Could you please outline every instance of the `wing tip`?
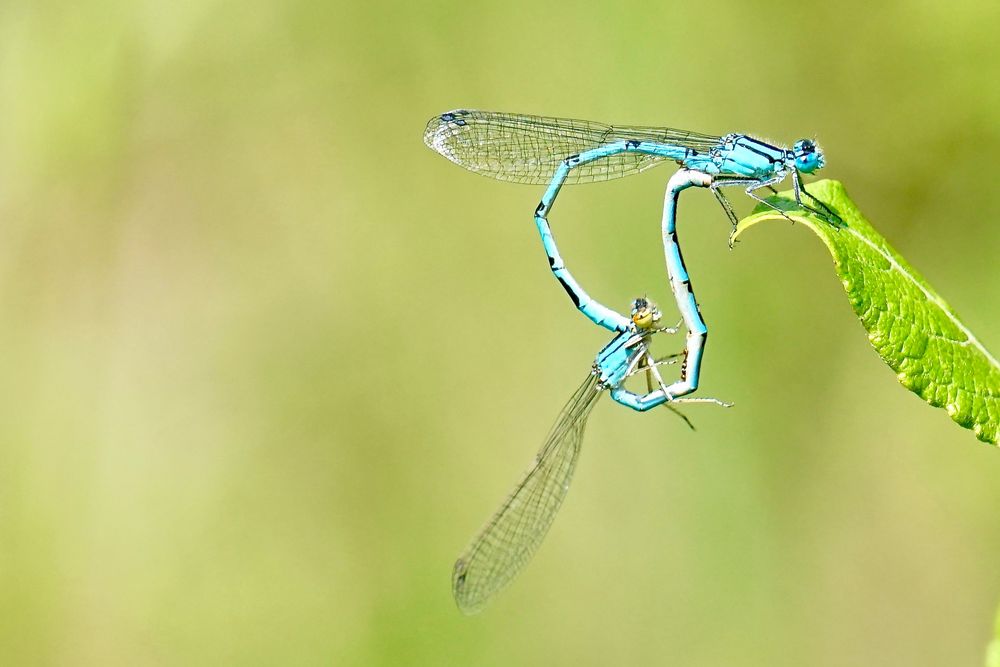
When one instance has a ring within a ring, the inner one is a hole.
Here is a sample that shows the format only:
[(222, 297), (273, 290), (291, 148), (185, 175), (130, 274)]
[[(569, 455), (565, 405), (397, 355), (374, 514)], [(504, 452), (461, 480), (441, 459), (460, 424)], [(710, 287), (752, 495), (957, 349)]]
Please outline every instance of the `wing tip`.
[(470, 589), (466, 586), (468, 579), (468, 562), (463, 558), (459, 558), (455, 563), (452, 576), (452, 586), (453, 596), (460, 611), (466, 615), (474, 615), (480, 612), (486, 604), (486, 598), (475, 593), (474, 589)]
[(465, 117), (470, 112), (463, 109), (456, 109), (432, 117), (426, 124), (424, 134), (424, 143), (430, 148), (447, 157), (451, 154), (446, 149), (446, 143), (448, 139), (456, 134), (460, 128), (466, 125)]

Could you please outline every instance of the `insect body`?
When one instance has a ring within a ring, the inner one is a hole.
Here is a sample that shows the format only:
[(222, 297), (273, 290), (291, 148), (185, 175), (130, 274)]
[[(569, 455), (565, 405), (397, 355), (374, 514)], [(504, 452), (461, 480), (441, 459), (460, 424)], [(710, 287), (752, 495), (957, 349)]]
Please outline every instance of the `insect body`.
[(805, 195), (831, 215), (826, 206), (813, 198), (803, 187), (801, 175), (814, 173), (825, 165), (823, 153), (813, 140), (801, 139), (790, 148), (773, 145), (745, 134), (733, 133), (721, 136), (668, 128), (603, 124), (590, 121), (472, 110), (455, 110), (432, 118), (425, 129), (424, 140), (429, 147), (466, 169), (500, 180), (536, 184), (555, 184), (557, 172), (565, 162), (570, 170), (559, 179), (560, 184), (602, 181), (631, 175), (667, 161), (712, 177), (711, 187), (734, 225), (738, 220), (720, 188), (743, 186), (747, 194), (758, 202), (767, 204), (754, 191), (777, 184), (791, 175), (797, 203), (802, 204), (801, 195)]

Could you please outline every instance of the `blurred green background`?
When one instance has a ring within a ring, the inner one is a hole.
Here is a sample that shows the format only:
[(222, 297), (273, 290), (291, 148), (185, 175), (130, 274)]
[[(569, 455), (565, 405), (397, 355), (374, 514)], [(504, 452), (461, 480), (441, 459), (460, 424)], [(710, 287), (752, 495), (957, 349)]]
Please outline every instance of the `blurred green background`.
[[(583, 321), (550, 275), (530, 217), (541, 189), (503, 184), (466, 173), (426, 149), (420, 139), (427, 117), (459, 106), (717, 131), (747, 131), (782, 142), (815, 135), (827, 152), (826, 177), (840, 179), (880, 231), (943, 294), (995, 355), (1000, 348), (1000, 206), (992, 172), (1000, 146), (1000, 4), (987, 2), (711, 3), (500, 4), (375, 2), (15, 2), (0, 5), (0, 415), (0, 663), (11, 665), (812, 665), (979, 665), (1000, 594), (1000, 454), (900, 387), (864, 339), (820, 242), (802, 227), (763, 225), (730, 253), (727, 221), (707, 192), (685, 194), (680, 236), (711, 333), (702, 392), (737, 402), (732, 410), (693, 407), (694, 433), (664, 410), (638, 416), (607, 401), (593, 414), (574, 488), (545, 545), (524, 574), (479, 617), (461, 617), (450, 597), (450, 564), (520, 474), (608, 335)], [(620, 308), (641, 292), (670, 305), (658, 229), (666, 166), (631, 179), (566, 190), (552, 221), (568, 262), (592, 295)]]

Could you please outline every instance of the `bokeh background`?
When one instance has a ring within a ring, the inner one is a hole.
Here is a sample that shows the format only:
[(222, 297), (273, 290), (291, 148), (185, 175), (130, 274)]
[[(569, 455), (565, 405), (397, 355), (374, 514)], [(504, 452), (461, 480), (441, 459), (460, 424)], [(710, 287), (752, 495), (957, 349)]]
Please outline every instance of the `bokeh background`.
[[(502, 184), (464, 172), (423, 147), (420, 135), (429, 116), (461, 106), (717, 131), (748, 131), (783, 142), (815, 135), (828, 153), (827, 177), (840, 179), (876, 226), (942, 293), (994, 354), (1000, 349), (1000, 204), (992, 172), (1000, 144), (1000, 4), (986, 2), (742, 3), (335, 2), (48, 2), (13, 0), (0, 6), (0, 663), (10, 665), (812, 665), (980, 665), (1000, 592), (1000, 454), (900, 387), (866, 342), (821, 245), (806, 229), (775, 224), (757, 227), (730, 253), (727, 222), (707, 192), (685, 194), (680, 231), (689, 268), (711, 332), (702, 391), (737, 403), (732, 410), (693, 406), (694, 433), (664, 410), (638, 416), (607, 401), (594, 412), (572, 493), (540, 553), (515, 584), (478, 617), (461, 617), (450, 597), (451, 562), (518, 477), (608, 335), (583, 321), (551, 277), (530, 218), (540, 188)], [(566, 189), (552, 220), (569, 265), (592, 294), (621, 308), (640, 293), (670, 304), (657, 227), (668, 166), (623, 181)]]

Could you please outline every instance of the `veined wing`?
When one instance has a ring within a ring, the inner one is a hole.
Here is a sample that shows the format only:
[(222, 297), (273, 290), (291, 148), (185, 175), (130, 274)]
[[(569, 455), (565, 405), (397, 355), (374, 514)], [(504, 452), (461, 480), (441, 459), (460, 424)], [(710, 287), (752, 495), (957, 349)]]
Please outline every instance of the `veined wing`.
[[(471, 110), (455, 110), (432, 118), (425, 129), (424, 140), (428, 146), (450, 160), (469, 170), (501, 180), (521, 183), (544, 184), (549, 183), (559, 163), (569, 156), (610, 143), (623, 140), (653, 141), (692, 149), (703, 153), (719, 145), (720, 137), (666, 128), (631, 126), (614, 126), (588, 121)], [(665, 158), (635, 153), (622, 153), (576, 167), (568, 175), (566, 183), (602, 181), (632, 175), (662, 162)]]
[(574, 394), (563, 410), (538, 453), (532, 466), (473, 542), (455, 563), (452, 582), (455, 600), (464, 613), (474, 613), (480, 610), (492, 595), (509, 583), (533, 555), (542, 541), (566, 495), (576, 464), (587, 419), (601, 392), (596, 375), (590, 375)]

